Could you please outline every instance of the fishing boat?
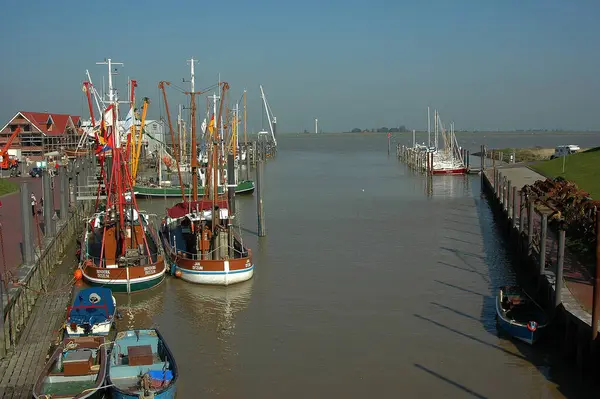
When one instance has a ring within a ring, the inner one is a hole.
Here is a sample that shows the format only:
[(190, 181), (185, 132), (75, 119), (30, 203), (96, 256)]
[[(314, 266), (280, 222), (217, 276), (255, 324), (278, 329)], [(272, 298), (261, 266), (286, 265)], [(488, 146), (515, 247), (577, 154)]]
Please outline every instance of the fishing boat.
[(116, 308), (116, 301), (110, 289), (102, 287), (93, 287), (80, 290), (76, 295), (72, 305), (67, 308), (67, 315), (65, 333), (68, 337), (88, 335), (108, 335), (114, 323)]
[(513, 337), (529, 344), (534, 344), (547, 324), (548, 320), (545, 312), (523, 289), (517, 286), (505, 286), (500, 288), (496, 299), (497, 325)]
[(110, 358), (107, 376), (107, 383), (112, 399), (138, 399), (143, 398), (168, 399), (175, 398), (178, 371), (175, 359), (158, 329), (143, 329), (118, 332), (116, 337)]
[[(136, 197), (147, 198), (181, 197), (181, 186), (162, 186), (158, 184), (147, 183), (145, 184), (138, 184), (133, 187)], [(255, 183), (251, 180), (243, 180), (236, 185), (235, 190), (236, 195), (247, 194), (252, 194), (255, 189)], [(191, 196), (192, 191), (190, 187), (185, 187), (184, 190), (186, 196)], [(198, 194), (203, 197), (204, 194), (204, 187), (200, 186), (198, 189)], [(224, 186), (219, 186), (219, 194), (225, 194), (226, 190)]]
[[(132, 182), (127, 155), (127, 145), (125, 140), (121, 140), (120, 133), (117, 128), (118, 102), (112, 85), (111, 60), (107, 62), (109, 69), (109, 106), (103, 111), (102, 118), (101, 140), (98, 144), (97, 155), (101, 171), (96, 196), (96, 207), (94, 215), (87, 220), (80, 253), (81, 259), (80, 266), (84, 279), (91, 284), (104, 286), (115, 292), (125, 292), (129, 293), (154, 287), (164, 281), (165, 269), (164, 258), (157, 231), (148, 214), (139, 210), (132, 188)], [(105, 156), (107, 148), (111, 150), (110, 157)], [(132, 98), (135, 85), (132, 83)], [(90, 111), (93, 116), (93, 110), (90, 104)], [(131, 108), (134, 103), (130, 100)]]
[(33, 388), (33, 397), (37, 399), (58, 398), (90, 399), (104, 397), (104, 385), (107, 369), (107, 344), (104, 337), (97, 336), (89, 337), (75, 337), (65, 338), (55, 351), (43, 369)]
[[(250, 250), (245, 247), (240, 233), (235, 231), (232, 222), (233, 214), (230, 208), (232, 196), (219, 195), (218, 184), (225, 186), (225, 180), (223, 148), (219, 143), (224, 135), (222, 119), (223, 101), (220, 99), (217, 129), (210, 129), (211, 135), (207, 141), (211, 143), (207, 164), (204, 173), (207, 178), (203, 197), (199, 199), (197, 185), (197, 163), (196, 148), (192, 145), (192, 197), (189, 201), (185, 196), (181, 202), (168, 209), (160, 229), (160, 234), (166, 257), (172, 274), (186, 281), (201, 284), (226, 285), (238, 283), (253, 278), (254, 267)], [(195, 98), (192, 89), (192, 142), (196, 141), (195, 120)], [(229, 87), (227, 83), (223, 82), (222, 92), (219, 98), (223, 98)], [(226, 155), (232, 167), (235, 157), (232, 151)]]

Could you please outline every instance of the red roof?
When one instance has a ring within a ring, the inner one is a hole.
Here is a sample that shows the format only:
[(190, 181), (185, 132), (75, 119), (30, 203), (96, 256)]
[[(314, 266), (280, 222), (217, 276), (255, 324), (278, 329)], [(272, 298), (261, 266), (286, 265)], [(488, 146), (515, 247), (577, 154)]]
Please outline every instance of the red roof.
[[(177, 204), (167, 210), (167, 214), (170, 218), (175, 219), (181, 218), (187, 214), (189, 209), (196, 210), (212, 210), (213, 201), (209, 200), (198, 200), (200, 201), (182, 202)], [(215, 205), (222, 209), (228, 209), (227, 200), (219, 200), (215, 201)]]
[[(78, 116), (73, 116), (66, 114), (44, 113), (23, 111), (19, 111), (19, 114), (23, 115), (27, 120), (31, 122), (34, 127), (38, 129), (43, 133), (47, 135), (61, 135), (67, 130), (67, 126), (71, 126), (76, 127), (76, 122), (81, 118)], [(50, 118), (52, 125), (47, 125)]]

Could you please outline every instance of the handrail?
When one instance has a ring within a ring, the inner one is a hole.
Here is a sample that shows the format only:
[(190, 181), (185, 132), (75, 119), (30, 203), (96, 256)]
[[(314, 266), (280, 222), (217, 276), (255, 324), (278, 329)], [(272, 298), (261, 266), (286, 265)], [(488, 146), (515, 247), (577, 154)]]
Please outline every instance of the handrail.
[[(190, 252), (180, 250), (174, 247), (169, 244), (169, 247), (173, 253), (174, 252), (176, 256), (180, 256), (180, 254), (186, 255), (186, 259), (199, 260), (212, 260), (210, 259), (203, 259), (203, 257), (210, 256), (216, 251), (222, 250), (224, 248), (228, 249), (228, 254), (230, 253), (229, 250), (233, 250), (234, 254), (233, 258), (229, 256), (229, 259), (239, 259), (249, 257), (249, 255), (245, 256), (243, 251), (240, 251), (235, 248), (228, 245), (224, 246), (219, 246), (211, 251), (203, 253), (198, 254), (198, 253), (194, 254)], [(246, 249), (245, 253), (249, 254), (248, 248), (243, 247)], [(234, 256), (237, 254), (239, 257)]]

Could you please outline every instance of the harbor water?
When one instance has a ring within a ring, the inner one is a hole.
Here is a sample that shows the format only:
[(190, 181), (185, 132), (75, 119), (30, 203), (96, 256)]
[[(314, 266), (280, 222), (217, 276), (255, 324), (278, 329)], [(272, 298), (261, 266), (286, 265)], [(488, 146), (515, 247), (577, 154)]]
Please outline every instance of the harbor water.
[[(253, 280), (229, 287), (196, 286), (171, 277), (157, 288), (130, 296), (115, 294), (123, 319), (118, 322), (118, 329), (159, 327), (176, 358), (180, 372), (177, 389), (179, 398), (285, 398), (328, 397), (363, 398), (374, 394), (385, 397), (501, 398), (549, 398), (576, 397), (584, 391), (574, 374), (548, 346), (531, 347), (512, 341), (496, 331), (494, 297), (497, 286), (516, 282), (516, 275), (485, 198), (481, 198), (479, 176), (437, 176), (430, 182), (395, 159), (395, 151), (388, 155), (386, 134), (329, 134), (320, 135), (280, 135), (278, 156), (265, 164), (264, 197), (267, 237), (257, 238), (256, 195), (237, 197), (238, 220), (244, 240), (252, 250), (256, 268)], [(485, 136), (456, 134), (474, 152), (482, 143), (500, 147), (514, 146), (515, 138), (489, 133)], [(562, 144), (592, 145), (599, 137), (591, 135), (561, 137), (537, 134), (535, 145), (550, 147)], [(140, 200), (140, 208), (161, 217), (174, 200)], [(393, 144), (411, 144), (412, 134), (393, 135)]]

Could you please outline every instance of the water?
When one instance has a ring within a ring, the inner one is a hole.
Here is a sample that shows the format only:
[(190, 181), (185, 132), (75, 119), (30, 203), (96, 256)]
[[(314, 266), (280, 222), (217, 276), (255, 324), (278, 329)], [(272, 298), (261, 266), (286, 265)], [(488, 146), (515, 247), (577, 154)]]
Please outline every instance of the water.
[[(265, 203), (267, 238), (256, 237), (256, 197), (237, 197), (243, 236), (253, 251), (256, 270), (253, 280), (228, 288), (195, 286), (172, 278), (153, 290), (131, 296), (115, 295), (123, 318), (118, 328), (159, 326), (179, 365), (178, 397), (289, 397), (364, 397), (375, 393), (384, 397), (494, 398), (498, 397), (553, 398), (577, 396), (579, 384), (557, 357), (544, 347), (530, 348), (497, 334), (494, 318), (494, 294), (497, 286), (515, 282), (515, 275), (485, 199), (480, 196), (479, 177), (436, 177), (431, 185), (387, 154), (386, 135), (281, 135), (279, 155), (265, 166)], [(139, 201), (142, 208), (161, 215), (173, 201)], [(497, 146), (512, 146), (515, 140), (493, 136)], [(538, 145), (553, 146), (552, 139), (539, 138)], [(568, 143), (590, 146), (581, 139), (568, 139)]]

